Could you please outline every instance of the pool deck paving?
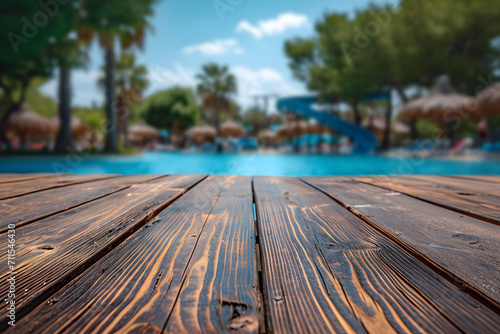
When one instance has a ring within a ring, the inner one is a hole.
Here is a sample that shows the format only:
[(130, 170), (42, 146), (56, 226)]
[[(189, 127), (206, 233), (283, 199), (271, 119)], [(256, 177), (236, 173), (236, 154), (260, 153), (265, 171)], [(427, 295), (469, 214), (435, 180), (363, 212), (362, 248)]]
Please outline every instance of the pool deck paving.
[[(3, 235), (0, 245), (0, 290), (5, 302), (1, 316), (0, 331), (26, 333), (188, 333), (210, 332), (272, 333), (498, 333), (500, 328), (500, 176), (444, 176), (422, 175), (335, 177), (263, 177), (208, 175), (92, 175), (0, 174), (0, 231)], [(15, 304), (15, 315), (9, 319), (8, 305)]]

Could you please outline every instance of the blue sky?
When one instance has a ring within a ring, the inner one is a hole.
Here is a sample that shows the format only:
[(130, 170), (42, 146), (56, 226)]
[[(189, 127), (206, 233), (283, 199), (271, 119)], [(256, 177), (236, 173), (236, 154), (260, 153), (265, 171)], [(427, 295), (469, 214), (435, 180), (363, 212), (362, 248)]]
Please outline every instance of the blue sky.
[[(138, 63), (146, 66), (150, 75), (151, 85), (146, 94), (177, 85), (192, 87), (196, 86), (195, 75), (204, 63), (213, 62), (228, 65), (238, 80), (239, 90), (237, 100), (246, 108), (254, 102), (252, 96), (260, 94), (278, 94), (282, 96), (306, 93), (303, 84), (292, 78), (283, 49), (284, 41), (297, 36), (302, 37), (312, 36), (314, 32), (314, 23), (320, 19), (325, 12), (342, 12), (351, 13), (368, 5), (369, 0), (316, 0), (312, 1), (294, 0), (163, 0), (156, 6), (155, 15), (151, 20), (154, 30), (147, 35), (144, 51), (137, 51)], [(90, 52), (91, 63), (86, 70), (73, 71), (73, 104), (78, 105), (89, 105), (94, 101), (99, 103), (103, 101), (103, 94), (95, 85), (103, 59), (103, 52), (95, 44)], [(52, 80), (43, 87), (43, 91), (50, 96), (56, 97), (56, 81)], [(397, 0), (371, 1), (377, 3), (396, 3)], [(221, 4), (218, 12), (215, 7), (215, 3)]]

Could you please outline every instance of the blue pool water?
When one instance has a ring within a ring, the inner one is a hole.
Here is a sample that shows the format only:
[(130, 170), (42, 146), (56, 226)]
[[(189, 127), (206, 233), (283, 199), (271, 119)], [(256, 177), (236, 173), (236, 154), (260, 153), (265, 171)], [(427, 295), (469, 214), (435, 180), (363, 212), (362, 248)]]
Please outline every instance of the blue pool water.
[(254, 154), (201, 154), (161, 152), (156, 152), (130, 156), (93, 156), (82, 158), (77, 156), (45, 157), (0, 157), (0, 172), (5, 173), (52, 173), (69, 172), (78, 174), (93, 173), (110, 173), (125, 174), (158, 173), (183, 174), (190, 173), (289, 176), (332, 175), (416, 174), (482, 174), (489, 175), (500, 174), (500, 160), (474, 161), (439, 159), (401, 158), (403, 157), (392, 158), (373, 155), (354, 155), (350, 156), (334, 155)]

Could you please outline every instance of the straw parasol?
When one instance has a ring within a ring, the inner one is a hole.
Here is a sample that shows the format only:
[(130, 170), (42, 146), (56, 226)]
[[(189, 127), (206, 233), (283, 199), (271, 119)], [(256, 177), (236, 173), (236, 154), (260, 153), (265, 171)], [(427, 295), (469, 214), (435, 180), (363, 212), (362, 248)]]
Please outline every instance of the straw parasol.
[(500, 83), (496, 83), (481, 91), (477, 96), (477, 100), (479, 104), (479, 110), (481, 115), (485, 117), (500, 115)]
[(297, 121), (286, 123), (278, 128), (277, 133), (278, 136), (282, 137), (299, 136), (308, 132), (309, 127), (308, 123), (302, 120), (301, 121)]
[[(366, 128), (373, 132), (377, 136), (383, 136), (385, 129), (385, 118), (378, 116), (380, 117), (372, 117), (364, 119), (361, 125)], [(406, 125), (400, 122), (391, 122), (391, 126), (390, 131), (393, 134), (410, 134), (410, 128)]]
[(308, 127), (308, 132), (311, 133), (321, 133), (325, 132), (325, 128), (322, 124), (318, 123), (313, 123), (315, 124), (310, 124)]
[(153, 139), (159, 136), (159, 131), (155, 128), (147, 124), (143, 121), (138, 121), (140, 122), (131, 126), (130, 125), (128, 132), (130, 141), (135, 143)]
[(456, 115), (461, 115), (466, 114), (467, 107), (470, 106), (473, 101), (474, 100), (466, 96), (456, 93), (450, 83), (448, 76), (442, 75), (436, 80), (436, 84), (429, 95), (409, 102), (400, 110), (399, 117), (402, 121), (410, 121), (416, 119), (423, 119), (444, 121)]
[(268, 143), (272, 143), (276, 138), (277, 134), (271, 130), (269, 129), (265, 129), (258, 134), (258, 138), (259, 142)]
[(231, 109), (231, 106), (229, 100), (223, 97), (215, 95), (216, 94), (208, 94), (203, 97), (203, 106), (211, 110), (227, 111)]
[(244, 128), (237, 123), (231, 120), (227, 120), (221, 124), (220, 129), (221, 136), (225, 137), (229, 136), (233, 137), (237, 137), (241, 136), (246, 135), (246, 132)]
[(57, 133), (57, 129), (52, 121), (34, 112), (24, 103), (19, 109), (12, 114), (7, 123), (7, 131), (12, 132), (23, 138), (48, 137), (53, 137)]
[(215, 138), (216, 136), (216, 131), (214, 127), (209, 125), (199, 125), (191, 128), (186, 131), (186, 135), (191, 136), (192, 136), (195, 141), (197, 142), (201, 142), (205, 140), (210, 140)]
[(280, 126), (276, 131), (277, 136), (284, 138), (290, 137), (291, 135), (291, 130), (289, 124), (284, 124)]

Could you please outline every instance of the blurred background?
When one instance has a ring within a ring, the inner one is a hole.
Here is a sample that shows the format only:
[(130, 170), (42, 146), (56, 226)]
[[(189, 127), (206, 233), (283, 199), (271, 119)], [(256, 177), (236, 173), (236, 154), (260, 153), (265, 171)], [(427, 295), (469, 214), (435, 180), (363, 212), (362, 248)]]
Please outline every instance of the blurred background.
[(449, 174), (499, 174), (500, 163), (500, 0), (421, 0), (331, 1), (159, 0), (2, 0), (0, 7), (0, 172), (145, 173), (200, 173), (266, 175), (320, 175), (422, 173)]

